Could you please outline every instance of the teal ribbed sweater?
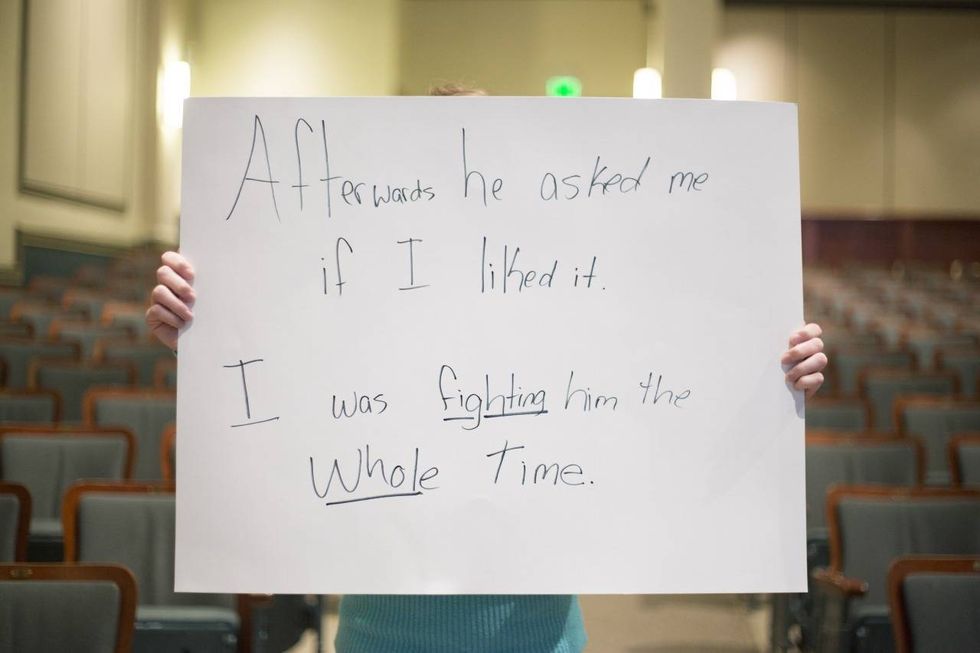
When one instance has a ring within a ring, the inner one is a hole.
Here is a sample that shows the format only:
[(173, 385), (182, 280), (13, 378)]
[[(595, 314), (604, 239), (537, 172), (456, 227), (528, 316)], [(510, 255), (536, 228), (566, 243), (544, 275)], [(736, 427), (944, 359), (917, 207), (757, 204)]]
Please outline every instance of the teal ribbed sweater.
[(347, 595), (340, 603), (340, 622), (335, 644), (337, 653), (460, 653), (464, 652), (563, 653), (578, 653), (585, 647), (586, 637), (577, 597), (564, 595), (527, 596), (523, 595), (455, 595), (451, 596), (425, 595)]

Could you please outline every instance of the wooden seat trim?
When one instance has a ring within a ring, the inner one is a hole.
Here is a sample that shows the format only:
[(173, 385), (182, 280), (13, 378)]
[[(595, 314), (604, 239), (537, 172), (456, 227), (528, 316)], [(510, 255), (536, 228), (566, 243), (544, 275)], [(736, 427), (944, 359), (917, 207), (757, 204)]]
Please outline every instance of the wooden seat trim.
[(98, 581), (110, 582), (116, 585), (120, 593), (119, 614), (118, 612), (115, 653), (126, 653), (131, 652), (135, 620), (137, 597), (136, 581), (132, 573), (124, 566), (109, 564), (50, 564), (32, 563), (30, 564), (0, 564), (0, 577), (7, 581), (27, 582), (38, 581), (61, 581), (65, 582)]
[(165, 428), (161, 442), (161, 469), (163, 473), (163, 477), (166, 482), (175, 482), (175, 470), (170, 462), (170, 450), (176, 446), (176, 424), (170, 424)]
[(980, 446), (980, 432), (971, 432), (969, 433), (964, 433), (953, 436), (947, 444), (947, 451), (953, 486), (958, 487), (962, 487), (962, 479), (960, 463), (960, 447), (967, 445), (973, 445)]
[(26, 561), (30, 522), (32, 511), (32, 500), (28, 489), (23, 484), (0, 481), (0, 494), (6, 494), (16, 496), (19, 504), (17, 527), (15, 538), (14, 556), (17, 561)]

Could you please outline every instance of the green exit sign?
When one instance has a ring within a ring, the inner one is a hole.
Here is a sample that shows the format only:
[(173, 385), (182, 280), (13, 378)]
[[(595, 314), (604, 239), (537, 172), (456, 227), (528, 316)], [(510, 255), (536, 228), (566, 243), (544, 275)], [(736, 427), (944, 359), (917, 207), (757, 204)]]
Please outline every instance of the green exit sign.
[(546, 95), (558, 97), (579, 97), (582, 93), (582, 83), (577, 77), (571, 76), (556, 76), (548, 79), (546, 83)]

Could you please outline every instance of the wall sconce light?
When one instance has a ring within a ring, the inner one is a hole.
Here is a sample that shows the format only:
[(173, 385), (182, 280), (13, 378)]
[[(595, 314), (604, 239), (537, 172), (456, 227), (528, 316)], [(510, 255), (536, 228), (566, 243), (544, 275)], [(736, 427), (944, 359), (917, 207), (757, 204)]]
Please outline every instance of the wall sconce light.
[(190, 64), (185, 61), (171, 61), (165, 65), (160, 78), (160, 87), (158, 91), (158, 109), (164, 126), (169, 129), (175, 130), (182, 128), (183, 101), (189, 97), (191, 84), (190, 77)]
[(737, 100), (737, 87), (735, 75), (731, 70), (724, 68), (716, 68), (712, 71), (711, 84), (711, 99), (716, 100)]
[(633, 98), (658, 99), (662, 98), (662, 77), (660, 72), (654, 68), (646, 67), (635, 70), (633, 84)]

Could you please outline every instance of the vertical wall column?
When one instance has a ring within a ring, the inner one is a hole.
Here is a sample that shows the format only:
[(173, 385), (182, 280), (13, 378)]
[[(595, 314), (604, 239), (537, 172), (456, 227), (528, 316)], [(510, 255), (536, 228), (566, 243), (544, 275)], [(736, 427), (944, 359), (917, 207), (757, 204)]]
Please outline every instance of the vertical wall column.
[(715, 47), (721, 27), (723, 9), (721, 0), (655, 0), (648, 15), (648, 65), (662, 69), (663, 97), (709, 98), (711, 90), (711, 76)]
[(21, 2), (0, 2), (0, 88), (6, 89), (0, 96), (0, 280), (4, 279), (4, 272), (11, 272), (15, 264), (15, 208), (12, 200), (17, 191), (16, 184), (18, 148), (18, 121), (20, 42)]

